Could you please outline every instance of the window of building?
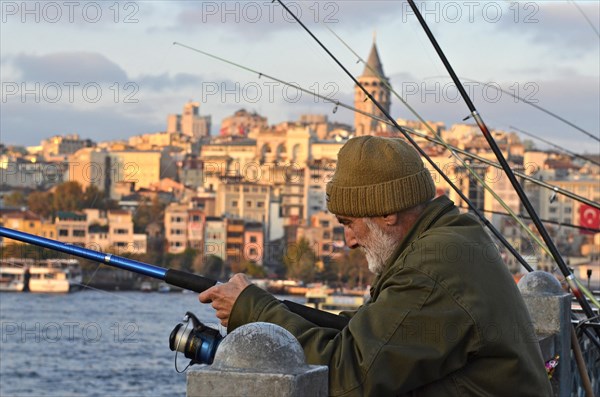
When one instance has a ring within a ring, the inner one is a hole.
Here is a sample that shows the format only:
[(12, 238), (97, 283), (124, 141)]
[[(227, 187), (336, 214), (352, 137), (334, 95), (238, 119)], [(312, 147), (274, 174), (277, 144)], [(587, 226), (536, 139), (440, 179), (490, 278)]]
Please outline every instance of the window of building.
[(249, 199), (247, 202), (246, 200), (246, 206), (247, 208), (251, 208), (252, 207), (252, 203)]
[(326, 239), (330, 239), (331, 237), (331, 233), (329, 231), (325, 231), (323, 234), (323, 238)]
[(238, 206), (238, 202), (237, 200), (233, 200), (231, 203), (232, 208), (233, 207), (237, 207)]
[(257, 255), (258, 252), (257, 251), (255, 248), (250, 248), (249, 252), (252, 257), (253, 255), (253, 257)]
[(330, 222), (328, 221), (324, 221), (326, 220), (319, 222), (321, 223), (321, 227), (324, 227), (325, 228), (330, 226)]
[(243, 191), (245, 192), (249, 192), (250, 191), (249, 187), (245, 186), (244, 185)]
[(59, 229), (58, 231), (58, 235), (62, 237), (69, 236), (68, 229)]
[(257, 208), (264, 208), (264, 202), (262, 201), (258, 201), (256, 204)]
[(570, 207), (565, 207), (564, 209), (564, 213), (567, 214), (573, 213), (572, 212), (572, 208)]
[(549, 209), (549, 213), (553, 214), (557, 212), (557, 208), (555, 207), (550, 207)]
[(73, 236), (76, 237), (85, 237), (85, 231), (83, 230), (74, 230), (73, 232)]
[(255, 236), (250, 236), (250, 242), (252, 243), (256, 243), (257, 241), (257, 237)]

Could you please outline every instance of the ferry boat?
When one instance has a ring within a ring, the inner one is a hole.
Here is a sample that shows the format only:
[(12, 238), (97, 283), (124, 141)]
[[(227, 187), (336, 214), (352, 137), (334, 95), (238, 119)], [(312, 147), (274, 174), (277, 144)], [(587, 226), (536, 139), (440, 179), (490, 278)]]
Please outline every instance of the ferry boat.
[(306, 299), (306, 306), (314, 307), (319, 310), (326, 311), (334, 314), (338, 314), (343, 311), (352, 311), (357, 309), (366, 302), (366, 295), (361, 291), (336, 291), (324, 286), (322, 287), (310, 288), (305, 295)]
[(23, 268), (15, 267), (10, 267), (0, 266), (0, 292), (19, 292), (23, 291), (24, 287), (24, 272)]
[(74, 259), (49, 259), (47, 260), (39, 261), (29, 269), (30, 275), (29, 286), (29, 292), (57, 293), (65, 293), (82, 288), (82, 272), (78, 261)]
[(9, 259), (0, 259), (0, 292), (22, 292), (25, 288), (25, 269), (31, 267), (35, 263), (33, 259), (25, 259), (9, 258)]
[(82, 288), (82, 272), (78, 261), (74, 259), (51, 259), (35, 261), (30, 259), (8, 259), (0, 261), (0, 291), (7, 292), (27, 292), (25, 291), (40, 293), (65, 293)]

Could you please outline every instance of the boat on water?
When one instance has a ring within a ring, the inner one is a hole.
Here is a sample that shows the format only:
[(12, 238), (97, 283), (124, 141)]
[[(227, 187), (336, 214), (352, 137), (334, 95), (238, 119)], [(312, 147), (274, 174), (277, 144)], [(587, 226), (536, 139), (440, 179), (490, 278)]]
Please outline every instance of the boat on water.
[(0, 266), (0, 292), (19, 292), (23, 291), (24, 287), (24, 275), (25, 273), (23, 268), (15, 267), (8, 267)]
[(82, 286), (82, 272), (78, 261), (74, 259), (53, 259), (39, 260), (35, 261), (30, 259), (7, 259), (0, 261), (0, 291), (5, 292), (24, 292), (47, 293), (66, 293), (80, 289)]
[(343, 311), (352, 311), (357, 309), (366, 302), (367, 295), (361, 289), (360, 291), (356, 290), (341, 290), (337, 291), (324, 285), (319, 287), (311, 288), (306, 292), (306, 306), (312, 307), (317, 309), (335, 314), (338, 314)]

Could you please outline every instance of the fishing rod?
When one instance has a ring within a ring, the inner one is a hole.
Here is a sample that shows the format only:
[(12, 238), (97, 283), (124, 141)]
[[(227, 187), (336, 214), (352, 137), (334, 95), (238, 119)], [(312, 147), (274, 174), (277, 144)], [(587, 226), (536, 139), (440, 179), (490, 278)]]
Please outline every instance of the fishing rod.
[(600, 166), (600, 162), (591, 159), (573, 152), (542, 138), (531, 133), (518, 128), (514, 126), (509, 126), (509, 128), (514, 130), (520, 133), (538, 140), (551, 146), (557, 149), (562, 152), (590, 163)]
[[(471, 112), (470, 116), (473, 117), (483, 134), (499, 162), (502, 166), (508, 178), (539, 232), (571, 289), (573, 294), (577, 299), (584, 312), (588, 318), (593, 318), (595, 314), (587, 300), (586, 300), (577, 284), (575, 277), (564, 261), (557, 248), (537, 214), (527, 196), (517, 180), (509, 165), (482, 118), (475, 107), (435, 38), (413, 0), (407, 0), (410, 6), (437, 53)], [(600, 330), (596, 330), (597, 335), (600, 337)]]
[[(177, 287), (200, 293), (217, 284), (216, 280), (179, 270), (164, 268), (111, 254), (97, 251), (78, 246), (15, 230), (0, 226), (0, 236), (75, 256), (160, 280)], [(280, 301), (285, 304), (289, 310), (320, 326), (343, 330), (349, 319), (286, 300)]]
[[(317, 93), (268, 74), (259, 71), (232, 61), (179, 42), (174, 42), (173, 44), (190, 50), (258, 75), (259, 78), (265, 78), (282, 84), (321, 99), (334, 105), (334, 112), (340, 107), (369, 117), (373, 119), (391, 126), (395, 127), (393, 123), (388, 120), (372, 113), (367, 112), (332, 98)], [(600, 203), (593, 201), (562, 188), (545, 182), (518, 171), (514, 171), (516, 175), (533, 183), (580, 202), (591, 206), (600, 209)], [(447, 146), (451, 152), (456, 152), (474, 159), (498, 169), (502, 169), (501, 165), (493, 161), (469, 152), (449, 144), (445, 144), (438, 139), (416, 131), (407, 127), (399, 127), (410, 133), (437, 145)]]

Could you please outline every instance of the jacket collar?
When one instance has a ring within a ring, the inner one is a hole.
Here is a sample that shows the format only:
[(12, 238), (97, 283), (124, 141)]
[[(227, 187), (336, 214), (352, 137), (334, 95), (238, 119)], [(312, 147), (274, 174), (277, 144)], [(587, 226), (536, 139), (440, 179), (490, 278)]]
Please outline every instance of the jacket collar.
[(390, 269), (392, 265), (410, 245), (415, 240), (423, 233), (430, 229), (441, 217), (447, 213), (452, 212), (458, 213), (458, 209), (455, 207), (453, 202), (446, 196), (440, 196), (429, 202), (422, 214), (415, 223), (409, 230), (406, 235), (402, 240), (392, 256), (388, 260), (381, 274), (375, 277), (371, 291), (372, 298), (376, 290), (380, 288), (380, 282), (382, 278)]

